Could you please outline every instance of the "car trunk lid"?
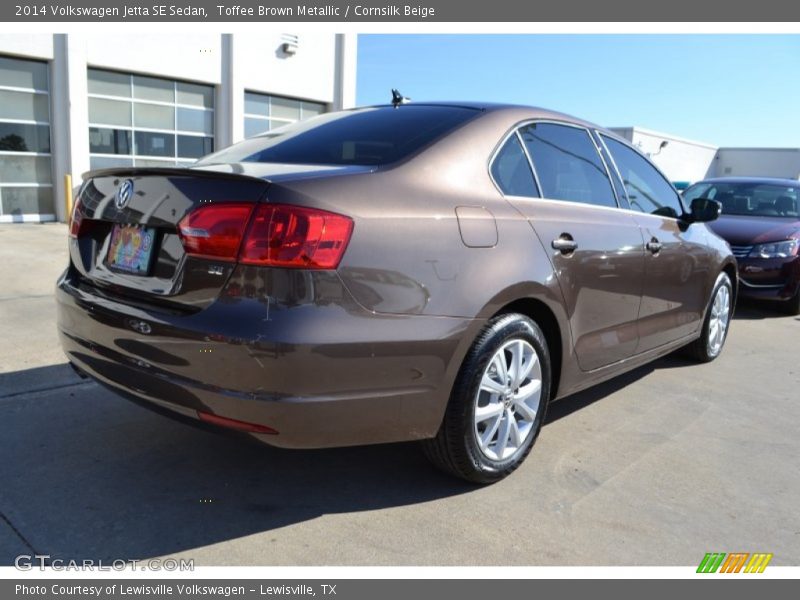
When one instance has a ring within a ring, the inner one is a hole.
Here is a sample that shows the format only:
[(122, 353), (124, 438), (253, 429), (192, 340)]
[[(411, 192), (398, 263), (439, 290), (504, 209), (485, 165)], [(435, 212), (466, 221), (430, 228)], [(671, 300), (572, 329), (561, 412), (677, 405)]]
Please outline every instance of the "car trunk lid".
[(125, 296), (131, 299), (189, 310), (203, 308), (217, 297), (235, 266), (233, 261), (187, 255), (179, 233), (179, 223), (190, 213), (204, 206), (230, 203), (255, 204), (264, 200), (270, 183), (268, 179), (215, 171), (177, 168), (134, 168), (104, 170), (87, 173), (77, 200), (78, 219), (72, 229), (70, 252), (72, 263), (87, 284), (102, 288), (105, 293)]

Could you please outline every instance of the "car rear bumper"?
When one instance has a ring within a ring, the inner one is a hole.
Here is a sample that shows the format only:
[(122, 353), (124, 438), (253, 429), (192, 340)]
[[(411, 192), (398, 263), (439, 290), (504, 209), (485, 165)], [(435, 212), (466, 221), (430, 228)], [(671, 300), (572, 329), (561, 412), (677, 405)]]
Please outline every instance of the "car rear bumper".
[(265, 288), (257, 285), (235, 296), (223, 297), (199, 312), (179, 313), (141, 307), (88, 286), (70, 269), (58, 280), (56, 291), (59, 338), (69, 360), (82, 371), (117, 391), (195, 420), (203, 413), (276, 429), (278, 434), (249, 433), (262, 441), (279, 447), (310, 448), (378, 443), (433, 437), (438, 429), (455, 375), (471, 340), (483, 323), (476, 320), (445, 317), (380, 315), (367, 311), (354, 301), (334, 272), (292, 271), (268, 274), (262, 269), (246, 275), (245, 279), (264, 277)]
[(784, 300), (789, 300), (795, 296), (800, 288), (800, 257), (793, 257), (786, 259), (754, 259), (738, 258), (740, 283), (739, 292), (741, 296), (757, 299)]

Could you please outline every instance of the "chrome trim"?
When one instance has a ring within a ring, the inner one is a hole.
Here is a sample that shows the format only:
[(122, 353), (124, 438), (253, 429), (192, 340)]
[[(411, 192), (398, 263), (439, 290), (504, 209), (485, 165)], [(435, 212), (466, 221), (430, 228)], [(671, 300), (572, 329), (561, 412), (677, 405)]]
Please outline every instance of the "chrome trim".
[[(601, 140), (606, 148), (611, 159), (614, 160), (613, 156), (602, 138), (606, 137), (614, 140), (629, 148), (642, 157), (656, 171), (675, 193), (676, 196), (684, 214), (688, 214), (681, 195), (674, 187), (670, 180), (664, 174), (646, 155), (623, 138), (621, 140), (609, 135), (601, 131), (595, 130), (598, 136)], [(652, 215), (655, 216), (677, 220), (680, 220), (680, 217), (669, 217), (665, 215)], [(618, 169), (616, 170), (624, 186), (624, 181)], [(640, 211), (635, 211), (639, 214), (653, 214)], [(629, 198), (628, 203), (630, 204)]]
[[(517, 135), (518, 141), (527, 157), (527, 153), (524, 145), (517, 134), (518, 128), (526, 121), (522, 121), (511, 127), (502, 137), (490, 155), (487, 164), (487, 173), (494, 186), (503, 198), (521, 198), (530, 199), (535, 197), (506, 195), (497, 183), (492, 174), (492, 166), (497, 156), (507, 142), (512, 136)], [(534, 183), (536, 184), (539, 195), (538, 198), (541, 198), (541, 190), (538, 185), (538, 182), (534, 174)], [(529, 167), (531, 167), (531, 162), (528, 156)]]
[(605, 142), (604, 137), (599, 130), (593, 130), (599, 140), (609, 158), (619, 181), (622, 185), (628, 210), (631, 209), (630, 199), (628, 197), (627, 190), (625, 187), (625, 182), (621, 175), (621, 174), (614, 158)]
[[(534, 200), (561, 203), (568, 205), (579, 205), (598, 209), (623, 211), (638, 216), (648, 216), (661, 219), (669, 219), (676, 222), (680, 221), (681, 217), (672, 217), (664, 215), (657, 215), (630, 208), (630, 203), (627, 197), (627, 191), (624, 186), (624, 180), (621, 176), (613, 156), (605, 143), (605, 138), (613, 139), (631, 149), (645, 159), (674, 190), (674, 187), (655, 164), (641, 152), (624, 139), (611, 132), (607, 133), (598, 129), (591, 129), (585, 126), (569, 122), (552, 119), (538, 119), (534, 118), (519, 121), (512, 126), (504, 135), (494, 149), (487, 162), (487, 174), (501, 197), (526, 200)], [(522, 127), (535, 123), (549, 123), (567, 126), (586, 131), (595, 146), (606, 169), (606, 175), (617, 203), (617, 207), (603, 206), (584, 202), (554, 199), (544, 197), (538, 175), (532, 160), (519, 132)], [(525, 196), (505, 195), (493, 177), (491, 167), (497, 155), (511, 136), (515, 134), (527, 158), (539, 196), (533, 197)], [(621, 205), (607, 164), (591, 132), (594, 132), (603, 145), (614, 168), (618, 178), (622, 183), (627, 207)], [(680, 206), (686, 211), (680, 194), (676, 192)]]
[[(533, 159), (530, 155), (524, 142), (521, 137), (520, 130), (527, 125), (536, 124), (551, 124), (570, 127), (584, 131), (591, 142), (595, 150), (603, 165), (607, 179), (616, 203), (617, 207), (605, 207), (608, 208), (621, 208), (608, 168), (605, 162), (595, 139), (590, 128), (586, 126), (564, 121), (542, 118), (544, 119), (532, 119), (519, 125), (516, 130), (518, 136), (527, 156), (538, 183), (538, 179)], [(579, 201), (565, 201), (575, 204), (599, 206), (593, 204)], [(544, 198), (541, 186), (539, 186), (540, 197)]]
[[(621, 211), (633, 214), (639, 216), (650, 216), (654, 218), (670, 218), (659, 215), (654, 215), (620, 207), (612, 206), (604, 206), (576, 201), (552, 199), (548, 198), (535, 198), (521, 197), (526, 200), (535, 200), (541, 202), (545, 202), (561, 204), (568, 206), (576, 206), (592, 208), (597, 210), (612, 211), (618, 212)], [(510, 198), (514, 198), (514, 196), (507, 196)]]
[(756, 284), (750, 283), (740, 276), (738, 281), (746, 287), (756, 289), (779, 289), (785, 287), (786, 283), (776, 284)]
[(517, 199), (527, 201), (547, 202), (552, 203), (562, 204), (566, 206), (578, 206), (591, 208), (599, 210), (614, 211), (619, 211), (640, 217), (650, 217), (656, 219), (670, 219), (677, 222), (679, 219), (662, 215), (656, 215), (649, 213), (644, 213), (637, 210), (620, 207), (604, 206), (576, 201), (562, 200), (539, 197), (529, 197), (509, 195), (503, 197), (509, 199)]
[[(623, 209), (620, 204), (607, 166), (592, 134), (593, 130), (586, 126), (575, 123), (549, 118), (533, 118), (519, 121), (512, 126), (501, 139), (487, 161), (487, 174), (497, 190), (505, 198), (510, 197), (530, 199), (545, 199), (534, 163), (519, 132), (521, 128), (531, 124), (546, 123), (571, 127), (585, 131), (591, 141), (605, 168), (607, 178), (617, 205), (616, 207), (600, 207)], [(516, 133), (519, 142), (527, 158), (539, 195), (538, 197), (516, 196), (504, 194), (492, 176), (492, 165), (497, 155), (510, 137)], [(579, 204), (585, 206), (599, 206), (593, 204), (576, 201), (563, 201), (574, 205)]]
[[(604, 152), (605, 144), (602, 148), (598, 142), (600, 136), (597, 130), (590, 130), (589, 135), (603, 164), (612, 189), (613, 194), (618, 207), (622, 209), (622, 204), (616, 189), (612, 174), (605, 159)], [(624, 182), (615, 168), (618, 177), (623, 186), (623, 191), (626, 195), (626, 204), (629, 208), (630, 204), (627, 198), (627, 193), (624, 189)], [(606, 153), (611, 158), (610, 154), (606, 148)]]
[(751, 253), (755, 246), (753, 245), (729, 245), (732, 253), (736, 258), (743, 258), (747, 257)]
[(528, 150), (520, 133), (521, 126), (515, 130), (514, 133), (527, 160), (532, 173), (537, 190), (539, 199), (543, 198), (543, 191), (538, 174), (538, 172), (535, 166)]

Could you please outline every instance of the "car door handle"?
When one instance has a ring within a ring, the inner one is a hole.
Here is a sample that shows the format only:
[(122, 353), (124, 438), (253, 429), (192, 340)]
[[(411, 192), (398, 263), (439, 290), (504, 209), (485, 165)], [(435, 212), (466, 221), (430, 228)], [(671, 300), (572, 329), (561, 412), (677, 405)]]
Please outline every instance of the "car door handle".
[(558, 238), (553, 240), (551, 243), (552, 248), (559, 251), (563, 254), (567, 254), (575, 251), (578, 247), (577, 243), (570, 234), (565, 233)]
[(653, 237), (646, 245), (646, 249), (652, 253), (652, 254), (656, 254), (661, 251), (663, 245), (659, 242), (657, 238)]

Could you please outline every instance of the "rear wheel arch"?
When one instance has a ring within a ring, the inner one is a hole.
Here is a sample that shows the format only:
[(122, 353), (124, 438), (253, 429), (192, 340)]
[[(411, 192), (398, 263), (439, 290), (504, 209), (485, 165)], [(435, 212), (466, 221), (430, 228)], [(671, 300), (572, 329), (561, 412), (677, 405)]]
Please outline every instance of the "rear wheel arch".
[(537, 438), (544, 420), (551, 395), (549, 391), (553, 379), (550, 355), (544, 333), (539, 323), (519, 311), (500, 312), (489, 320), (474, 341), (460, 368), (448, 401), (445, 414), (435, 437), (422, 441), (422, 447), (429, 460), (439, 469), (472, 482), (486, 484), (498, 481), (514, 471), (526, 458)]
[(550, 388), (550, 400), (556, 396), (561, 376), (563, 357), (564, 342), (562, 338), (562, 329), (557, 318), (552, 310), (543, 302), (535, 298), (527, 297), (518, 299), (507, 304), (495, 312), (491, 319), (506, 314), (517, 313), (525, 315), (539, 325), (545, 337), (550, 353), (552, 382)]
[[(485, 324), (505, 314), (519, 313), (535, 321), (542, 331), (549, 349), (551, 364), (551, 383), (549, 400), (557, 397), (565, 358), (564, 351), (570, 352), (571, 342), (569, 325), (565, 314), (558, 315), (559, 305), (551, 306), (541, 298), (549, 292), (545, 289), (539, 289), (536, 297), (537, 290), (529, 285), (524, 287), (518, 285), (503, 291), (492, 298), (476, 316), (474, 328), (465, 335), (448, 369), (447, 379), (449, 387), (445, 397), (449, 398), (451, 387), (455, 384), (456, 378), (468, 357), (470, 350), (483, 332)], [(447, 403), (442, 402), (439, 424), (443, 418)]]

